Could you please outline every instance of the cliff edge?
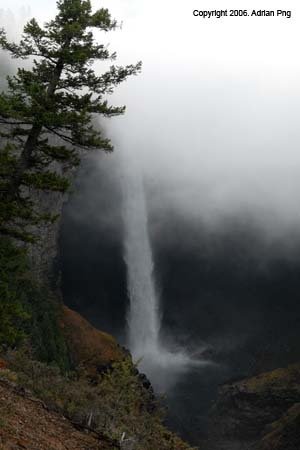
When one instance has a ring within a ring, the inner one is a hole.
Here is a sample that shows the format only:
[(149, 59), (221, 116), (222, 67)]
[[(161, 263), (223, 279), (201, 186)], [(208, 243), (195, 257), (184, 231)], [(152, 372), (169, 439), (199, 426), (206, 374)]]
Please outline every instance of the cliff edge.
[(210, 435), (208, 446), (208, 450), (300, 450), (300, 364), (295, 364), (285, 368), (281, 368), (239, 381), (226, 384), (220, 387), (218, 399), (211, 412), (210, 425)]

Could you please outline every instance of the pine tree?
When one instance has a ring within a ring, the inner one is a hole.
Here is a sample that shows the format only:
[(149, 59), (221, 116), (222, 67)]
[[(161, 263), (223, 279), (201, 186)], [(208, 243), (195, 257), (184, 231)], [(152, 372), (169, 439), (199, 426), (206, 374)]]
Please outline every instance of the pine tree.
[[(8, 42), (4, 29), (0, 30), (0, 47), (10, 53), (13, 58), (32, 59), (32, 69), (19, 68), (15, 76), (7, 78), (8, 89), (0, 94), (0, 120), (1, 130), (0, 137), (2, 144), (0, 151), (0, 233), (28, 240), (33, 237), (24, 231), (24, 222), (35, 223), (49, 218), (39, 214), (27, 193), (29, 188), (64, 192), (68, 187), (68, 180), (56, 172), (51, 166), (54, 161), (73, 166), (79, 163), (79, 149), (113, 151), (112, 145), (93, 124), (93, 118), (98, 115), (109, 117), (123, 114), (126, 107), (117, 107), (109, 105), (106, 99), (107, 94), (111, 94), (116, 86), (141, 70), (141, 63), (121, 67), (113, 65), (105, 72), (99, 75), (95, 71), (92, 64), (96, 61), (114, 61), (117, 55), (109, 51), (107, 47), (97, 42), (92, 29), (108, 32), (115, 29), (119, 25), (111, 17), (107, 9), (102, 9), (92, 12), (90, 0), (59, 0), (57, 4), (58, 12), (55, 18), (41, 27), (34, 18), (26, 24), (20, 44)], [(56, 137), (54, 145), (51, 135)]]

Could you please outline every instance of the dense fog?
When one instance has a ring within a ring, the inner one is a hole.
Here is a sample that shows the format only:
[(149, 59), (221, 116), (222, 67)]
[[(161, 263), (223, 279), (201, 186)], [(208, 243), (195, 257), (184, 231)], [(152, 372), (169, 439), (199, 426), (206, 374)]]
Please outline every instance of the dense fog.
[[(150, 5), (144, 1), (102, 1), (100, 6), (94, 1), (94, 7), (107, 6), (122, 25), (122, 29), (109, 34), (99, 34), (99, 38), (119, 53), (118, 63), (133, 63), (140, 59), (144, 61), (143, 73), (120, 86), (111, 99), (115, 104), (127, 104), (127, 112), (124, 117), (111, 120), (106, 126), (118, 152), (122, 153), (124, 147), (129, 148), (134, 158), (139, 157), (148, 181), (158, 187), (167, 204), (171, 204), (192, 219), (207, 221), (210, 226), (220, 220), (236, 214), (255, 215), (260, 226), (272, 233), (290, 232), (290, 228), (299, 225), (298, 205), (300, 153), (298, 149), (299, 135), (298, 119), (299, 113), (299, 82), (300, 63), (297, 52), (300, 30), (294, 1), (287, 2), (286, 7), (294, 12), (292, 19), (278, 18), (244, 18), (202, 19), (193, 17), (192, 12), (198, 2), (167, 1), (163, 3), (156, 1)], [(10, 33), (14, 22), (16, 27), (22, 16), (30, 14), (21, 1), (15, 0), (9, 5), (16, 18), (13, 22), (10, 13), (2, 10), (2, 21), (7, 22)], [(32, 13), (42, 20), (55, 11), (55, 0), (29, 3)], [(232, 1), (228, 7), (249, 8), (248, 2)], [(268, 1), (263, 7), (273, 9), (282, 6), (279, 1)], [(203, 9), (212, 9), (211, 2), (205, 1), (200, 4)], [(261, 8), (260, 1), (251, 2), (251, 8)], [(222, 8), (222, 2), (214, 1), (213, 8)], [(97, 70), (104, 70), (99, 63)]]
[[(200, 2), (128, 0), (106, 0), (93, 6), (107, 6), (115, 17), (123, 22), (120, 30), (98, 37), (119, 53), (118, 64), (128, 64), (143, 60), (143, 72), (120, 86), (109, 100), (115, 104), (127, 104), (125, 116), (101, 121), (101, 125), (115, 145), (115, 154), (87, 157), (80, 171), (70, 201), (65, 207), (61, 237), (61, 254), (62, 284), (66, 302), (89, 318), (95, 325), (114, 334), (126, 345), (126, 319), (128, 301), (124, 255), (124, 188), (128, 165), (137, 164), (143, 177), (156, 280), (161, 304), (162, 330), (166, 343), (172, 338), (196, 357), (203, 355), (218, 365), (218, 371), (184, 380), (174, 395), (173, 413), (190, 410), (190, 414), (205, 416), (216, 391), (217, 384), (232, 376), (251, 373), (299, 360), (298, 350), (300, 314), (297, 296), (300, 286), (300, 216), (299, 211), (300, 189), (300, 129), (298, 124), (300, 115), (300, 59), (298, 55), (300, 24), (296, 12), (296, 0), (285, 1), (284, 8), (293, 10), (292, 18), (228, 18), (205, 20), (191, 15)], [(43, 19), (55, 11), (55, 0), (30, 2), (32, 14)], [(231, 0), (228, 8), (261, 8), (260, 1)], [(204, 9), (222, 8), (225, 2), (203, 0), (200, 6)], [(263, 7), (272, 9), (283, 8), (282, 1), (266, 0)], [(9, 4), (16, 17), (23, 2), (15, 0)], [(1, 21), (12, 27), (12, 16), (1, 11)], [(190, 424), (177, 425), (188, 437), (191, 430)], [(198, 395), (203, 399), (200, 413), (194, 399)], [(96, 70), (106, 69), (97, 63)]]
[[(131, 18), (117, 40), (124, 60), (124, 52), (130, 60), (140, 57), (145, 61), (143, 74), (120, 88), (114, 98), (123, 100), (128, 106), (127, 116), (110, 124), (110, 131), (121, 153), (123, 145), (129, 147), (134, 155), (140, 157), (145, 172), (151, 182), (159, 187), (158, 204), (164, 195), (166, 204), (171, 204), (192, 220), (203, 220), (211, 226), (233, 215), (254, 216), (260, 226), (269, 233), (290, 232), (290, 228), (299, 225), (298, 203), (299, 191), (298, 175), (300, 160), (298, 148), (299, 85), (298, 81), (300, 65), (296, 48), (299, 35), (297, 17), (291, 21), (280, 19), (239, 19), (215, 20), (209, 23), (191, 17), (193, 3), (168, 2), (162, 7), (147, 8), (140, 3), (133, 15), (131, 9), (124, 11)], [(275, 8), (279, 2), (269, 2), (270, 7)], [(291, 9), (296, 2), (288, 2)], [(251, 7), (257, 6), (258, 2), (252, 2)], [(211, 3), (204, 1), (203, 8)]]

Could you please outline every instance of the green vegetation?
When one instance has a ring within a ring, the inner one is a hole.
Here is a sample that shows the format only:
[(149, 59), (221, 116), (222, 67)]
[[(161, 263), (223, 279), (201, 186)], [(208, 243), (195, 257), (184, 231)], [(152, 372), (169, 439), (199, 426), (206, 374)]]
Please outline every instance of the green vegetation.
[[(71, 373), (63, 375), (57, 367), (48, 365), (30, 359), (24, 351), (15, 353), (11, 353), (10, 366), (17, 375), (17, 382), (32, 392), (46, 403), (50, 407), (60, 412), (77, 424), (91, 428), (111, 440), (120, 442), (122, 438), (130, 440), (132, 450), (186, 450), (190, 448), (163, 426), (163, 411), (155, 401), (151, 391), (144, 389), (138, 377), (136, 369), (129, 358), (114, 364), (110, 369), (91, 379), (83, 368)], [(7, 373), (7, 377), (12, 378), (11, 374)]]
[(0, 410), (1, 415), (0, 420), (0, 429), (4, 427), (6, 423), (5, 418), (4, 420), (3, 414), (5, 414), (5, 410), (4, 412), (2, 407)]
[(300, 364), (292, 364), (285, 368), (280, 368), (272, 371), (266, 372), (245, 380), (243, 383), (247, 389), (256, 392), (263, 392), (267, 390), (270, 392), (275, 391), (279, 392), (281, 388), (285, 389), (288, 387), (298, 392), (300, 389), (299, 385), (300, 373)]
[(46, 214), (38, 200), (37, 192), (65, 191), (69, 188), (68, 169), (79, 164), (81, 150), (96, 150), (112, 151), (112, 145), (93, 124), (96, 118), (101, 116), (110, 117), (124, 113), (125, 108), (108, 105), (106, 97), (113, 92), (114, 88), (128, 77), (139, 72), (141, 63), (122, 67), (112, 65), (107, 67), (107, 71), (97, 75), (92, 64), (98, 61), (108, 63), (116, 59), (116, 54), (109, 52), (106, 46), (96, 41), (93, 30), (104, 32), (115, 30), (118, 25), (105, 8), (93, 12), (90, 0), (58, 0), (57, 5), (58, 11), (56, 17), (41, 27), (34, 18), (25, 25), (20, 44), (8, 42), (4, 29), (0, 29), (0, 48), (9, 53), (12, 58), (29, 59), (32, 68), (28, 69), (20, 67), (15, 75), (7, 77), (7, 91), (0, 93), (0, 312), (0, 347), (4, 348), (17, 346), (27, 337), (36, 357), (47, 362), (55, 361), (60, 367), (68, 367), (66, 346), (58, 325), (60, 308), (49, 289), (38, 285), (32, 278), (26, 257), (26, 250), (15, 241), (35, 242), (38, 237), (34, 227), (44, 221), (54, 221), (58, 217), (49, 210)]
[(23, 274), (25, 270), (25, 262), (24, 251), (15, 248), (8, 239), (0, 239), (0, 296), (1, 300), (0, 305), (0, 345), (3, 347), (15, 346), (25, 338), (24, 328), (28, 316), (25, 311), (24, 304), (24, 293), (21, 286), (20, 278)]
[(277, 420), (270, 425), (268, 427), (266, 435), (262, 438), (261, 449), (264, 450), (289, 450), (298, 449), (300, 445), (299, 426), (300, 428), (300, 404), (298, 402), (294, 405)]
[(18, 346), (25, 341), (31, 347), (33, 355), (42, 361), (49, 362), (56, 362), (60, 368), (69, 368), (67, 348), (58, 323), (60, 308), (50, 292), (45, 287), (41, 287), (33, 280), (24, 248), (19, 248), (7, 238), (0, 238), (0, 344), (0, 349), (4, 350)]
[(140, 71), (141, 63), (124, 67), (110, 66), (105, 73), (98, 75), (93, 68), (94, 61), (110, 62), (116, 59), (116, 53), (110, 53), (105, 45), (96, 42), (92, 29), (104, 32), (114, 30), (118, 25), (105, 8), (92, 13), (90, 0), (58, 0), (58, 14), (42, 28), (34, 18), (25, 26), (23, 36), (19, 44), (8, 42), (4, 29), (0, 31), (0, 47), (14, 58), (30, 59), (31, 69), (19, 68), (16, 75), (7, 78), (7, 91), (0, 94), (0, 354), (9, 364), (9, 369), (1, 369), (1, 375), (32, 391), (49, 406), (62, 413), (78, 424), (89, 427), (113, 441), (127, 440), (133, 450), (184, 450), (190, 448), (163, 426), (163, 415), (151, 392), (143, 387), (136, 369), (129, 358), (120, 360), (104, 372), (91, 374), (87, 368), (81, 367), (70, 373), (69, 352), (60, 324), (61, 305), (49, 288), (38, 283), (31, 272), (26, 247), (28, 242), (33, 243), (37, 240), (36, 225), (57, 219), (50, 212), (45, 214), (37, 201), (37, 192), (64, 192), (69, 188), (68, 169), (80, 163), (81, 150), (113, 150), (111, 142), (93, 125), (98, 116), (112, 117), (123, 113), (126, 108), (110, 106), (105, 98), (121, 82)]
[[(109, 106), (106, 97), (129, 76), (139, 73), (141, 63), (121, 67), (109, 64), (116, 59), (116, 54), (109, 51), (106, 45), (98, 42), (99, 35), (95, 39), (94, 30), (103, 33), (117, 29), (118, 25), (111, 17), (107, 9), (99, 9), (93, 13), (90, 0), (57, 0), (57, 16), (41, 27), (34, 18), (25, 25), (20, 43), (9, 42), (4, 29), (0, 29), (0, 48), (15, 58), (22, 60), (29, 59), (31, 69), (20, 67), (15, 75), (7, 77), (7, 90), (0, 94), (0, 292), (0, 347), (4, 348), (17, 346), (27, 337), (36, 357), (47, 362), (55, 361), (60, 367), (68, 367), (66, 346), (58, 325), (60, 308), (50, 291), (37, 283), (31, 278), (25, 251), (16, 241), (22, 241), (34, 243), (37, 239), (36, 226), (45, 221), (50, 223), (58, 217), (50, 211), (45, 212), (38, 200), (37, 192), (64, 192), (69, 188), (68, 169), (79, 164), (81, 152), (85, 150), (97, 150), (112, 151), (112, 145), (93, 124), (99, 116), (110, 117), (124, 113), (125, 107)], [(95, 72), (93, 64), (98, 61), (106, 64), (106, 71), (99, 74)]]
[(0, 167), (0, 233), (29, 241), (35, 240), (35, 236), (24, 228), (24, 223), (36, 224), (41, 221), (54, 219), (49, 215), (41, 214), (28, 192), (33, 189), (64, 192), (70, 183), (63, 173), (67, 167), (78, 165), (80, 158), (79, 149), (112, 151), (112, 144), (93, 124), (98, 116), (110, 117), (123, 114), (126, 108), (109, 105), (106, 98), (121, 83), (129, 76), (140, 72), (141, 63), (122, 67), (111, 65), (106, 72), (97, 75), (93, 67), (95, 61), (109, 62), (116, 60), (116, 54), (110, 52), (106, 46), (97, 42), (93, 33), (93, 29), (103, 32), (115, 30), (118, 25), (111, 17), (107, 9), (101, 9), (93, 13), (90, 0), (59, 0), (57, 4), (58, 12), (55, 18), (41, 27), (35, 19), (30, 20), (24, 28), (23, 36), (19, 44), (8, 42), (4, 29), (0, 30), (0, 48), (10, 53), (13, 58), (30, 59), (32, 66), (30, 70), (19, 68), (16, 75), (7, 78), (8, 84), (7, 91), (0, 94), (0, 122), (1, 126)]

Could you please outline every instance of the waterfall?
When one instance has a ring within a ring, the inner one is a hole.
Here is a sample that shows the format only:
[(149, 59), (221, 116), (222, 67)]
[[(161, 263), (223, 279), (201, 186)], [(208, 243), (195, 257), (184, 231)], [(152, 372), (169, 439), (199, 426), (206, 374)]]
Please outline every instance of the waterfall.
[(125, 242), (125, 259), (127, 267), (127, 273), (128, 291), (130, 302), (130, 308), (128, 314), (128, 332), (129, 346), (134, 356), (138, 358), (157, 352), (159, 347), (159, 337), (160, 325), (159, 304), (153, 272), (154, 268), (152, 253), (149, 236), (146, 204), (145, 200), (144, 187), (140, 174), (136, 173), (134, 177), (129, 180), (127, 191), (127, 198), (125, 212), (126, 235)]
[[(165, 345), (162, 341), (160, 333), (161, 329), (161, 318), (158, 295), (155, 281), (154, 264), (148, 229), (148, 217), (142, 173), (136, 159), (129, 165), (127, 159), (123, 189), (124, 193), (124, 257), (127, 268), (127, 283), (128, 295), (130, 302), (127, 319), (128, 325), (128, 345), (135, 361), (140, 361), (140, 367), (146, 374), (156, 389), (164, 391), (176, 382), (177, 375), (196, 363), (183, 350)], [(200, 365), (198, 360), (195, 365)]]

